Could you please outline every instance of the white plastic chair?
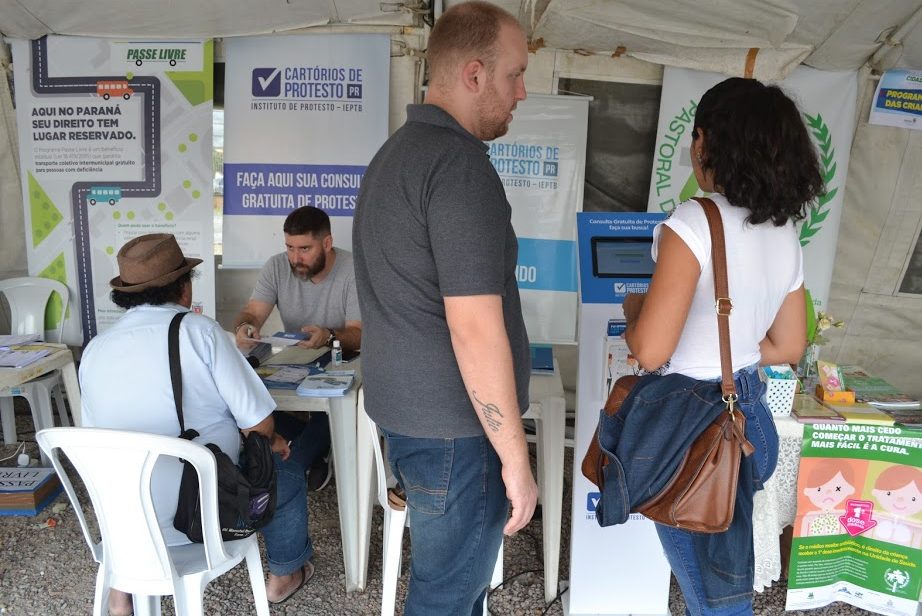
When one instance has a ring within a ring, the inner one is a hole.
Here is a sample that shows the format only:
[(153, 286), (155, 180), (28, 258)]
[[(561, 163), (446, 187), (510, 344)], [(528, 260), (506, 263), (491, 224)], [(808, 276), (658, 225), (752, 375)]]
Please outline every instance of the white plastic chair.
[[(11, 333), (15, 335), (30, 334), (40, 334), (49, 342), (61, 343), (65, 313), (68, 307), (69, 291), (65, 285), (55, 280), (37, 277), (20, 277), (0, 281), (0, 294), (4, 295), (10, 306)], [(23, 384), (5, 393), (0, 393), (0, 419), (5, 444), (14, 444), (17, 440), (13, 401), (13, 396), (21, 396), (29, 402), (36, 431), (54, 426), (51, 402), (53, 396), (63, 426), (70, 426), (62, 392), (63, 386), (60, 370), (56, 370), (48, 374)], [(46, 307), (53, 293), (58, 293), (62, 303), (62, 316), (56, 329), (45, 336), (44, 324)]]
[[(160, 595), (174, 595), (177, 616), (203, 616), (203, 591), (207, 584), (245, 559), (258, 616), (270, 616), (256, 534), (234, 541), (222, 541), (217, 510), (216, 462), (211, 451), (199, 444), (173, 437), (136, 432), (91, 428), (64, 427), (41, 430), (36, 437), (41, 448), (49, 455), (79, 519), (83, 533), (95, 560), (99, 563), (94, 604), (94, 616), (106, 615), (110, 589), (115, 588), (134, 595), (135, 614), (160, 614)], [(204, 544), (166, 545), (154, 509), (151, 492), (151, 474), (160, 455), (180, 458), (191, 463), (199, 474)], [(85, 484), (97, 518), (101, 537), (98, 543), (91, 534), (83, 511), (59, 457), (62, 450)]]
[[(403, 536), (405, 527), (409, 524), (405, 501), (388, 484), (388, 474), (381, 446), (381, 435), (376, 424), (366, 413), (364, 407), (364, 389), (359, 389), (358, 394), (358, 421), (367, 421), (369, 434), (374, 453), (378, 504), (384, 509), (382, 576), (382, 593), (381, 616), (394, 616), (395, 610), (397, 583), (401, 569)], [(502, 583), (503, 561), (503, 548), (501, 543), (491, 582), (491, 589)], [(484, 603), (484, 614), (488, 613), (486, 597)]]

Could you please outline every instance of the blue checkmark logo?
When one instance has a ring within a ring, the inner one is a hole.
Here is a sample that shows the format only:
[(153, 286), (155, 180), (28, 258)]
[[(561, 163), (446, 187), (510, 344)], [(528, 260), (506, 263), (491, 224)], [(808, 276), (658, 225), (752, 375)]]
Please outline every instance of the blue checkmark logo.
[(586, 508), (587, 512), (595, 513), (598, 505), (601, 499), (601, 493), (597, 492), (588, 492), (587, 495), (586, 504)]
[(281, 70), (278, 68), (254, 68), (252, 72), (252, 95), (255, 97), (278, 97), (281, 93)]

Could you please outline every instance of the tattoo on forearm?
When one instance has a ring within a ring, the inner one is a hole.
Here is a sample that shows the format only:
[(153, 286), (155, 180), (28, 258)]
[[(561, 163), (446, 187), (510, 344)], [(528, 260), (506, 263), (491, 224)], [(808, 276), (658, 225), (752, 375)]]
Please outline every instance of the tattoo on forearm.
[(478, 397), (475, 391), (472, 390), (472, 396), (479, 406), (488, 426), (493, 432), (497, 432), (501, 428), (503, 415), (499, 408), (495, 404), (482, 402)]

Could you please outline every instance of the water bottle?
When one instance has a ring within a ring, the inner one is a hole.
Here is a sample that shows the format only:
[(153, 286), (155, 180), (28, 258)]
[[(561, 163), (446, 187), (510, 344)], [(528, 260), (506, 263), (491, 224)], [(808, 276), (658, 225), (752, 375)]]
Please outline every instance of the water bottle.
[(332, 349), (331, 353), (332, 357), (332, 363), (334, 366), (338, 366), (342, 364), (342, 351), (341, 342), (338, 340), (334, 340), (332, 344)]

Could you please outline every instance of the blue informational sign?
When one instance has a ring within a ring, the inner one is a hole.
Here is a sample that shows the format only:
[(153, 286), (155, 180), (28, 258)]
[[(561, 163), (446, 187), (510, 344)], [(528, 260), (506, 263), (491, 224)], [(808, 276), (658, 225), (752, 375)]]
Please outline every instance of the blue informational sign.
[(357, 197), (366, 165), (324, 165), (261, 163), (225, 163), (224, 168), (224, 215), (277, 216), (286, 216), (298, 207), (311, 206), (324, 210), (330, 216), (353, 216)]
[(518, 258), (516, 272), (519, 289), (576, 292), (577, 288), (576, 265), (576, 245), (574, 241), (530, 238), (518, 238)]
[(577, 214), (578, 235), (579, 267), (581, 285), (581, 299), (583, 303), (621, 304), (628, 292), (644, 293), (648, 288), (654, 265), (651, 255), (653, 228), (666, 218), (666, 214), (630, 212), (623, 213), (605, 212), (581, 212)]

